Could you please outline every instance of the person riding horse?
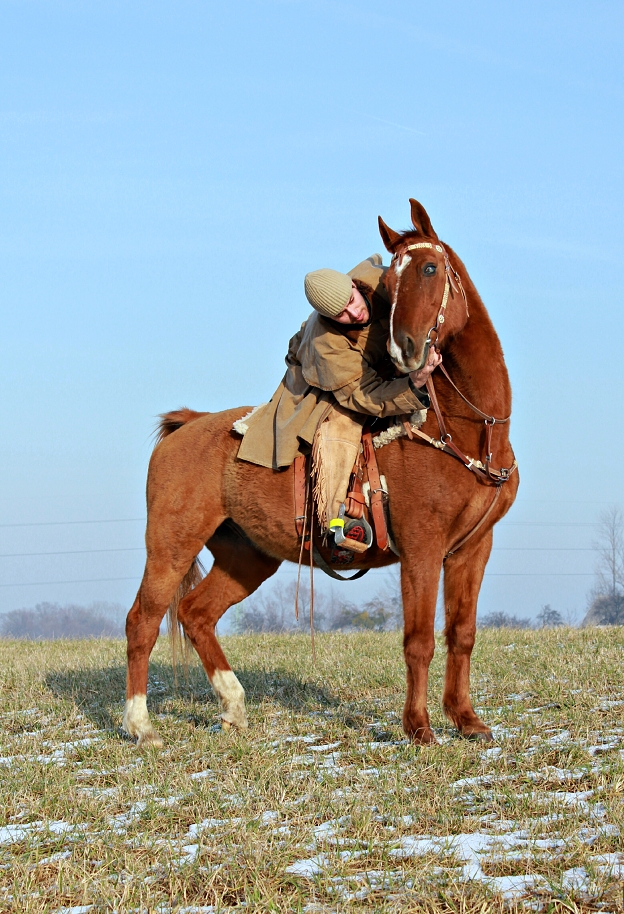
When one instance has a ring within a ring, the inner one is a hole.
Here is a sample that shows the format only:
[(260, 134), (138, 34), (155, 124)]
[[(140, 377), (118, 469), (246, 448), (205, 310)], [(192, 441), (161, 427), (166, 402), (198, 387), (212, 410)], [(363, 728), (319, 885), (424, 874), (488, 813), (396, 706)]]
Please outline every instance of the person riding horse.
[(379, 254), (373, 254), (346, 274), (329, 269), (319, 269), (306, 275), (304, 283), (306, 298), (314, 310), (289, 343), (284, 378), (270, 401), (236, 424), (234, 429), (244, 435), (238, 454), (239, 459), (277, 470), (291, 465), (297, 456), (312, 451), (316, 482), (315, 491), (319, 520), (323, 529), (344, 528), (343, 548), (349, 548), (349, 518), (343, 515), (351, 471), (359, 451), (363, 424), (371, 417), (383, 418), (417, 413), (429, 407), (429, 397), (423, 388), (429, 375), (442, 360), (439, 354), (432, 346), (426, 366), (397, 378), (387, 350), (390, 325), (390, 302), (382, 280), (386, 270)]

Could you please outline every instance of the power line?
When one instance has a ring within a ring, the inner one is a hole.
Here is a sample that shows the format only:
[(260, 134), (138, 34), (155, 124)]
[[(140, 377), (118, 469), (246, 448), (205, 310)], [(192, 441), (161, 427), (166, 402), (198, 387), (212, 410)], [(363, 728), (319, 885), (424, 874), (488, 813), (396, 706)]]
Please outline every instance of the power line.
[(497, 526), (533, 526), (556, 527), (596, 527), (601, 525), (597, 522), (523, 522), (503, 521)]
[(594, 576), (594, 572), (582, 573), (552, 573), (548, 572), (540, 573), (491, 573), (486, 572), (484, 576), (502, 576), (507, 577), (512, 576), (516, 577), (521, 576), (539, 577), (546, 576), (575, 576), (573, 577), (582, 576)]
[(48, 552), (24, 553), (20, 553), (0, 554), (0, 558), (11, 557), (34, 557), (51, 556), (68, 555), (91, 554), (138, 551), (145, 551), (145, 546), (140, 547), (117, 548), (107, 549), (79, 550), (68, 551)]
[[(14, 553), (0, 554), (0, 558), (17, 557), (37, 557), (67, 555), (98, 554), (103, 553), (125, 552), (136, 551), (145, 551), (145, 546), (139, 547), (124, 547), (104, 549), (77, 550), (45, 552)], [(563, 552), (575, 552), (579, 551), (586, 552), (592, 552), (597, 551), (592, 547), (493, 547), (492, 552), (503, 551), (525, 551), (548, 552), (552, 551)]]
[[(95, 520), (63, 521), (20, 523), (0, 524), (0, 528), (40, 527), (51, 526), (120, 523), (146, 521), (146, 517), (138, 518), (105, 519)], [(498, 525), (503, 527), (512, 526), (534, 526), (557, 527), (595, 527), (601, 525), (597, 522), (525, 522), (503, 521)]]
[(145, 521), (145, 517), (139, 518), (110, 519), (98, 520), (70, 521), (39, 522), (31, 523), (22, 523), (0, 524), (0, 528), (33, 527), (49, 526), (70, 525), (96, 524), (119, 523)]
[(138, 579), (138, 575), (128, 577), (93, 579), (70, 580), (62, 581), (32, 582), (21, 584), (0, 584), (1, 588), (12, 587), (45, 586), (84, 583), (107, 582), (115, 581), (136, 580)]
[(577, 551), (588, 552), (595, 552), (596, 550), (592, 547), (493, 547), (492, 551), (525, 551), (548, 552), (552, 551), (563, 552)]
[[(138, 574), (133, 576), (95, 579), (84, 579), (57, 581), (36, 582), (0, 584), (0, 588), (15, 587), (48, 586), (74, 584), (138, 580)], [(537, 573), (502, 573), (486, 572), (484, 576), (511, 577), (523, 576), (532, 577), (542, 577), (546, 576), (550, 577), (573, 576), (575, 577), (584, 576), (594, 577), (594, 572), (582, 573), (555, 573), (551, 572)], [(297, 569), (283, 569), (274, 574), (295, 574)], [(388, 573), (388, 568), (379, 568), (377, 569), (370, 569), (370, 573)], [(354, 569), (344, 568), (347, 572)]]

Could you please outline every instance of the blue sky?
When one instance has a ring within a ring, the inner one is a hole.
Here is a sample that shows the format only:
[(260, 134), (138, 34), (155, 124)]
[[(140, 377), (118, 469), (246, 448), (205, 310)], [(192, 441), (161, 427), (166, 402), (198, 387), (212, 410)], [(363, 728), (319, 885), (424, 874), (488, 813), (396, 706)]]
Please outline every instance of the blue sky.
[[(323, 265), (346, 270), (381, 246), (376, 225), (378, 213), (396, 230), (408, 225), (410, 195), (424, 203), (440, 236), (462, 256), (500, 332), (515, 390), (512, 435), (523, 477), (517, 506), (498, 533), (481, 606), (533, 616), (546, 601), (561, 611), (583, 609), (593, 570), (592, 523), (607, 504), (622, 503), (622, 222), (622, 4), (450, 2), (442, 5), (323, 2), (33, 2), (5, 2), (0, 7), (1, 352), (2, 469), (1, 524), (0, 539), (0, 611), (48, 600), (88, 602), (99, 598), (130, 604), (141, 574), (142, 521), (144, 481), (155, 414), (182, 405), (211, 410), (266, 401), (281, 378), (287, 340), (308, 313), (301, 285), (305, 272)], [(22, 557), (21, 553), (74, 552), (70, 555)], [(365, 597), (376, 582), (348, 591)]]

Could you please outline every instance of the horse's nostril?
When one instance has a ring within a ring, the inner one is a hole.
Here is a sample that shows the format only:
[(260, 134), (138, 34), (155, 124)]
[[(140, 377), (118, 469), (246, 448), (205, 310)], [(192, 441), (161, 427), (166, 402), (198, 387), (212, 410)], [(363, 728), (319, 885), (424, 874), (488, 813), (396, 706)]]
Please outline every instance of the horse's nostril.
[(404, 354), (408, 360), (412, 358), (415, 350), (414, 343), (410, 336), (406, 335), (404, 339), (403, 350), (404, 348)]

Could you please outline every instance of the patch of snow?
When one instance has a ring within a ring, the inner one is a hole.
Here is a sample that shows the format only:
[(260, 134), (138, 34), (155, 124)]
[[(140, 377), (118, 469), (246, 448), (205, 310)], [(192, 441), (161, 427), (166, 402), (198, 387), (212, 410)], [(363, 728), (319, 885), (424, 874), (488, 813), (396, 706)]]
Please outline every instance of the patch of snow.
[(565, 891), (572, 892), (582, 896), (587, 900), (595, 895), (595, 889), (587, 872), (584, 867), (574, 867), (567, 870), (562, 874), (561, 883), (561, 888)]
[(34, 832), (40, 831), (44, 826), (42, 822), (34, 822), (36, 823), (9, 825), (0, 828), (0, 845), (16, 843), (26, 840)]
[(211, 777), (214, 777), (214, 772), (209, 769), (204, 770), (190, 774), (190, 779), (195, 780), (200, 780)]
[(329, 863), (329, 858), (324, 853), (310, 858), (297, 861), (286, 868), (285, 872), (288, 874), (298, 876), (305, 878), (312, 878), (320, 874)]
[(548, 884), (545, 878), (539, 875), (528, 874), (526, 875), (521, 875), (497, 877), (485, 877), (486, 886), (494, 893), (499, 894), (506, 900), (514, 900), (528, 894), (537, 888), (538, 889), (546, 888)]
[(461, 779), (451, 784), (451, 789), (456, 790), (481, 786), (489, 786), (494, 783), (509, 780), (511, 776), (503, 775), (481, 775), (462, 779)]
[(61, 820), (59, 821), (54, 821), (47, 824), (47, 829), (54, 834), (61, 835), (69, 833), (78, 829), (83, 830), (88, 826), (84, 825), (73, 825)]
[(342, 818), (327, 821), (313, 828), (313, 836), (315, 841), (323, 841), (334, 837), (338, 829), (342, 828), (350, 823), (350, 817), (340, 817)]
[(76, 792), (95, 798), (100, 798), (114, 795), (118, 793), (120, 788), (118, 787), (101, 788), (97, 787), (78, 787)]
[(512, 739), (520, 732), (518, 727), (508, 728), (502, 725), (492, 725), (490, 728), (495, 740)]
[(62, 752), (83, 747), (102, 742), (102, 737), (86, 737), (86, 738), (65, 742), (58, 743), (50, 740), (43, 741), (41, 745), (46, 748), (50, 748), (57, 747), (57, 751)]
[(208, 818), (199, 823), (189, 825), (188, 833), (190, 837), (196, 837), (204, 831), (220, 829), (226, 826), (233, 827), (238, 826), (244, 821), (240, 818), (222, 819)]
[(319, 738), (313, 734), (302, 735), (282, 737), (275, 740), (270, 743), (271, 747), (276, 747), (284, 743), (302, 742), (307, 744), (317, 742), (315, 741)]
[(613, 740), (595, 745), (586, 747), (586, 750), (592, 757), (609, 751), (617, 747), (621, 742), (621, 740), (617, 738)]
[(68, 849), (67, 851), (59, 852), (45, 858), (43, 858), (37, 862), (36, 866), (43, 866), (51, 864), (57, 862), (61, 860), (70, 858), (72, 854)]
[(64, 750), (58, 749), (50, 755), (40, 755), (26, 759), (31, 761), (34, 760), (43, 764), (58, 764), (61, 766), (66, 764), (67, 760)]
[(501, 756), (503, 751), (502, 747), (494, 747), (484, 751), (480, 756), (482, 760), (486, 760), (495, 759)]
[(608, 853), (591, 857), (590, 860), (597, 871), (614, 879), (620, 880), (624, 880), (624, 855), (617, 853)]
[(260, 821), (262, 825), (268, 825), (273, 823), (277, 821), (280, 817), (278, 812), (271, 810), (269, 810), (262, 813), (260, 817)]
[(328, 752), (337, 749), (341, 744), (339, 741), (334, 743), (315, 746), (310, 746), (309, 749), (310, 752)]
[(177, 909), (177, 914), (216, 914), (218, 909), (213, 905), (193, 905), (180, 908)]
[(624, 700), (612, 700), (605, 698), (600, 700), (598, 707), (592, 709), (592, 712), (601, 711), (607, 711), (615, 707), (618, 707), (624, 705)]
[(607, 823), (598, 826), (581, 828), (578, 833), (579, 839), (584, 843), (590, 846), (594, 844), (601, 837), (618, 837), (620, 834), (620, 829), (615, 825)]
[(52, 914), (86, 914), (94, 907), (92, 903), (87, 905), (84, 905), (67, 907), (63, 907), (55, 910)]
[(183, 846), (180, 848), (182, 857), (178, 861), (178, 863), (187, 864), (194, 862), (199, 851), (199, 844), (188, 844)]

